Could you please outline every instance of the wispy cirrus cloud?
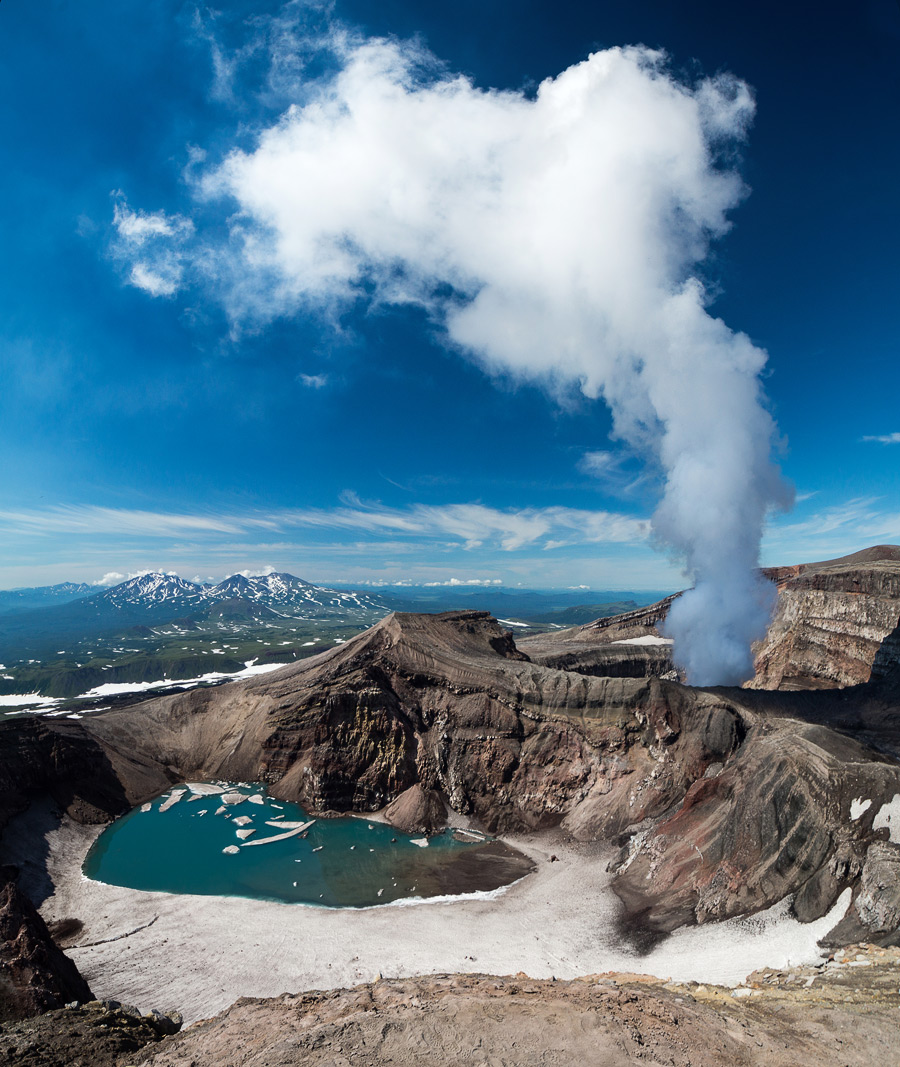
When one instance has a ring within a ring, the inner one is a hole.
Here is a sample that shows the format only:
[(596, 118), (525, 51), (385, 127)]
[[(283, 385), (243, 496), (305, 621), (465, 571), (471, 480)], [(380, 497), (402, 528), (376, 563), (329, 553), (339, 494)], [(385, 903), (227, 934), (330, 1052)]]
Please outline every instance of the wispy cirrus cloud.
[(377, 542), (382, 534), (394, 538), (448, 539), (451, 546), (472, 550), (487, 546), (510, 552), (535, 544), (547, 549), (576, 544), (645, 542), (649, 534), (649, 521), (618, 513), (561, 507), (514, 509), (498, 509), (475, 503), (439, 505), (416, 504), (406, 508), (392, 508), (377, 502), (364, 502), (350, 493), (342, 505), (334, 508), (286, 509), (264, 513), (234, 514), (185, 514), (87, 506), (59, 506), (45, 509), (0, 511), (0, 530), (30, 534), (57, 534), (114, 535), (153, 539), (176, 537), (229, 536), (256, 531), (280, 531), (301, 529), (343, 531), (369, 535)]
[(141, 536), (151, 538), (204, 534), (238, 534), (250, 529), (277, 529), (277, 524), (265, 516), (238, 516), (170, 513), (131, 509), (119, 509), (85, 505), (61, 505), (43, 509), (0, 510), (0, 529), (33, 534), (51, 534), (64, 533), (98, 535), (111, 534)]
[(475, 503), (442, 505), (417, 504), (403, 509), (389, 508), (377, 503), (368, 504), (351, 497), (352, 505), (329, 510), (303, 509), (280, 513), (282, 520), (288, 525), (360, 530), (372, 533), (389, 532), (428, 536), (449, 536), (462, 542), (464, 548), (475, 549), (487, 544), (495, 544), (505, 551), (514, 551), (528, 545), (543, 543), (545, 548), (574, 543), (628, 543), (647, 540), (650, 528), (648, 521), (617, 513), (560, 507), (534, 508), (502, 510)]
[(867, 435), (860, 438), (864, 442), (874, 442), (884, 444), (900, 444), (900, 431), (882, 435)]
[(793, 563), (840, 556), (880, 543), (897, 543), (900, 539), (900, 510), (885, 506), (881, 497), (858, 497), (841, 503), (820, 508), (800, 521), (773, 523), (765, 537), (765, 555), (767, 564)]

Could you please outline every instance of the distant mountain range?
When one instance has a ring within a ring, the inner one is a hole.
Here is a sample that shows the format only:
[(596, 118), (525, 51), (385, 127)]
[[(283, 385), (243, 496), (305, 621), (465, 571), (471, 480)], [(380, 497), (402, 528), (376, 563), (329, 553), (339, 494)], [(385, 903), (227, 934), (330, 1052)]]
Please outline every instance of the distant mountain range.
[(323, 588), (286, 573), (275, 573), (259, 576), (231, 575), (218, 584), (199, 584), (171, 574), (147, 573), (98, 592), (96, 587), (67, 583), (57, 586), (7, 592), (0, 597), (0, 657), (28, 655), (40, 657), (64, 641), (127, 632), (133, 628), (162, 627), (179, 623), (190, 629), (207, 622), (222, 619), (284, 624), (285, 620), (319, 620), (337, 624), (371, 625), (391, 610), (379, 595)]
[(65, 582), (51, 586), (10, 590), (0, 590), (0, 615), (21, 611), (25, 611), (48, 606), (62, 604), (89, 596), (97, 591), (97, 587), (84, 583)]
[(315, 585), (293, 575), (276, 572), (261, 576), (247, 577), (239, 574), (231, 575), (218, 584), (198, 584), (173, 575), (157, 573), (144, 574), (80, 601), (82, 607), (101, 612), (120, 612), (124, 615), (136, 611), (156, 616), (171, 618), (173, 612), (192, 614), (208, 610), (210, 606), (221, 602), (238, 600), (264, 607), (281, 617), (304, 619), (338, 616), (383, 615), (389, 610), (378, 595), (339, 591)]
[(382, 619), (389, 611), (436, 612), (471, 607), (491, 612), (522, 634), (538, 629), (559, 628), (635, 608), (634, 594), (591, 594), (592, 603), (584, 604), (584, 590), (542, 591), (476, 587), (397, 587), (369, 592), (323, 587), (284, 572), (249, 577), (235, 573), (217, 583), (201, 583), (158, 572), (139, 575), (107, 589), (76, 582), (0, 593), (0, 718), (16, 707), (14, 696), (73, 698), (99, 687), (105, 698), (112, 685), (124, 693), (135, 686), (179, 679), (223, 678), (244, 670), (246, 666), (292, 662), (343, 642)]
[(653, 598), (632, 593), (587, 594), (582, 590), (544, 591), (495, 588), (390, 587), (373, 592), (323, 587), (282, 571), (252, 577), (234, 573), (216, 584), (192, 582), (174, 574), (156, 572), (139, 575), (107, 589), (71, 582), (39, 588), (0, 591), (0, 663), (15, 660), (45, 660), (73, 650), (73, 644), (124, 637), (148, 639), (190, 632), (245, 634), (303, 624), (361, 628), (374, 624), (390, 611), (435, 612), (471, 607), (490, 611), (500, 618), (547, 626), (569, 625), (630, 609)]

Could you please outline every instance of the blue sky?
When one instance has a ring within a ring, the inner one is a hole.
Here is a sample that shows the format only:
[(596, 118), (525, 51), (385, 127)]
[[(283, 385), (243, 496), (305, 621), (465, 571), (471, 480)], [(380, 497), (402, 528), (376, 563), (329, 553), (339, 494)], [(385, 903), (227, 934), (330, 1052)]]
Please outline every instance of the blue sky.
[(444, 74), (464, 73), (481, 102), (490, 88), (533, 102), (538, 85), (609, 47), (641, 44), (668, 52), (667, 83), (697, 87), (701, 78), (729, 72), (752, 88), (756, 110), (746, 132), (721, 148), (717, 172), (741, 175), (749, 194), (731, 193), (719, 230), (690, 267), (706, 289), (706, 310), (769, 354), (760, 379), (779, 433), (774, 457), (798, 495), (792, 511), (771, 515), (762, 543), (765, 564), (824, 558), (900, 538), (897, 173), (900, 169), (900, 6), (888, 0), (838, 4), (488, 1), (441, 4), (339, 2), (331, 9), (224, 1), (213, 14), (188, 3), (30, 4), (8, 0), (0, 8), (0, 71), (3, 114), (0, 418), (4, 476), (0, 485), (0, 588), (162, 569), (206, 577), (271, 565), (321, 582), (500, 580), (510, 585), (662, 590), (682, 585), (681, 566), (655, 545), (650, 523), (666, 477), (633, 440), (609, 438), (613, 423), (605, 401), (565, 382), (565, 372), (472, 353), (454, 332), (452, 315), (474, 297), (461, 269), (447, 275), (447, 292), (390, 298), (384, 276), (368, 273), (352, 291), (262, 303), (276, 283), (259, 273), (249, 283), (234, 253), (235, 198), (209, 193), (223, 160), (238, 149), (265, 166), (256, 149), (291, 103), (304, 108), (344, 58), (320, 38), (349, 33), (357, 46), (385, 36), (440, 60)]

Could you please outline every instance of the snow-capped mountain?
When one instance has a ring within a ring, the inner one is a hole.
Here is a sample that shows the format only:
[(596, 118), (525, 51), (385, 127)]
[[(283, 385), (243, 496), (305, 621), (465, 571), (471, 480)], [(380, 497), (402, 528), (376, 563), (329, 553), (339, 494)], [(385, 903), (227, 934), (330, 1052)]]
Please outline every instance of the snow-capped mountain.
[(349, 591), (340, 591), (314, 585), (298, 577), (285, 573), (274, 572), (267, 575), (248, 577), (238, 574), (232, 575), (216, 585), (205, 587), (204, 594), (210, 600), (239, 598), (263, 605), (280, 614), (309, 618), (324, 613), (377, 613), (379, 617), (387, 611), (380, 597)]
[(143, 629), (148, 640), (154, 635), (162, 636), (171, 629), (248, 635), (257, 632), (288, 627), (292, 635), (300, 625), (367, 627), (380, 620), (390, 609), (379, 595), (323, 588), (284, 572), (252, 577), (235, 574), (214, 585), (188, 581), (174, 574), (147, 573), (87, 596), (51, 606), (39, 600), (39, 607), (0, 614), (0, 659), (61, 655), (70, 643)]
[(292, 575), (284, 573), (272, 573), (267, 575), (247, 577), (240, 574), (231, 575), (216, 585), (207, 587), (207, 595), (215, 599), (237, 597), (272, 606), (276, 603), (288, 604), (306, 591), (316, 588), (311, 583)]
[(248, 577), (236, 573), (214, 585), (191, 582), (172, 574), (148, 573), (129, 580), (90, 598), (90, 603), (98, 608), (110, 608), (131, 615), (136, 610), (145, 610), (157, 619), (163, 611), (172, 618), (203, 613), (216, 602), (242, 600), (270, 609), (281, 617), (306, 619), (337, 616), (347, 616), (353, 619), (381, 617), (387, 609), (379, 597), (366, 594), (334, 590), (317, 586), (290, 574), (274, 572), (267, 575)]
[(147, 573), (131, 579), (95, 595), (90, 599), (98, 605), (103, 604), (120, 610), (135, 607), (150, 607), (160, 605), (191, 608), (203, 600), (205, 587), (196, 583), (185, 580), (175, 575), (159, 573)]

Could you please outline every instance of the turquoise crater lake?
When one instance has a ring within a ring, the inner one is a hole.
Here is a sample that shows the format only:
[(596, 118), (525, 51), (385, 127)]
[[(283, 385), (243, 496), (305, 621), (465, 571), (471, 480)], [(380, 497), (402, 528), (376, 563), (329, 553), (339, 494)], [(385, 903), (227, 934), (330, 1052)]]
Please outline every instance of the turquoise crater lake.
[(534, 868), (529, 858), (499, 842), (466, 832), (447, 831), (435, 836), (409, 835), (364, 817), (311, 818), (299, 805), (271, 799), (261, 785), (216, 782), (182, 785), (132, 811), (109, 826), (95, 842), (83, 864), (85, 876), (112, 885), (170, 893), (235, 896), (330, 907), (366, 907), (419, 898), (493, 891), (522, 877)]

